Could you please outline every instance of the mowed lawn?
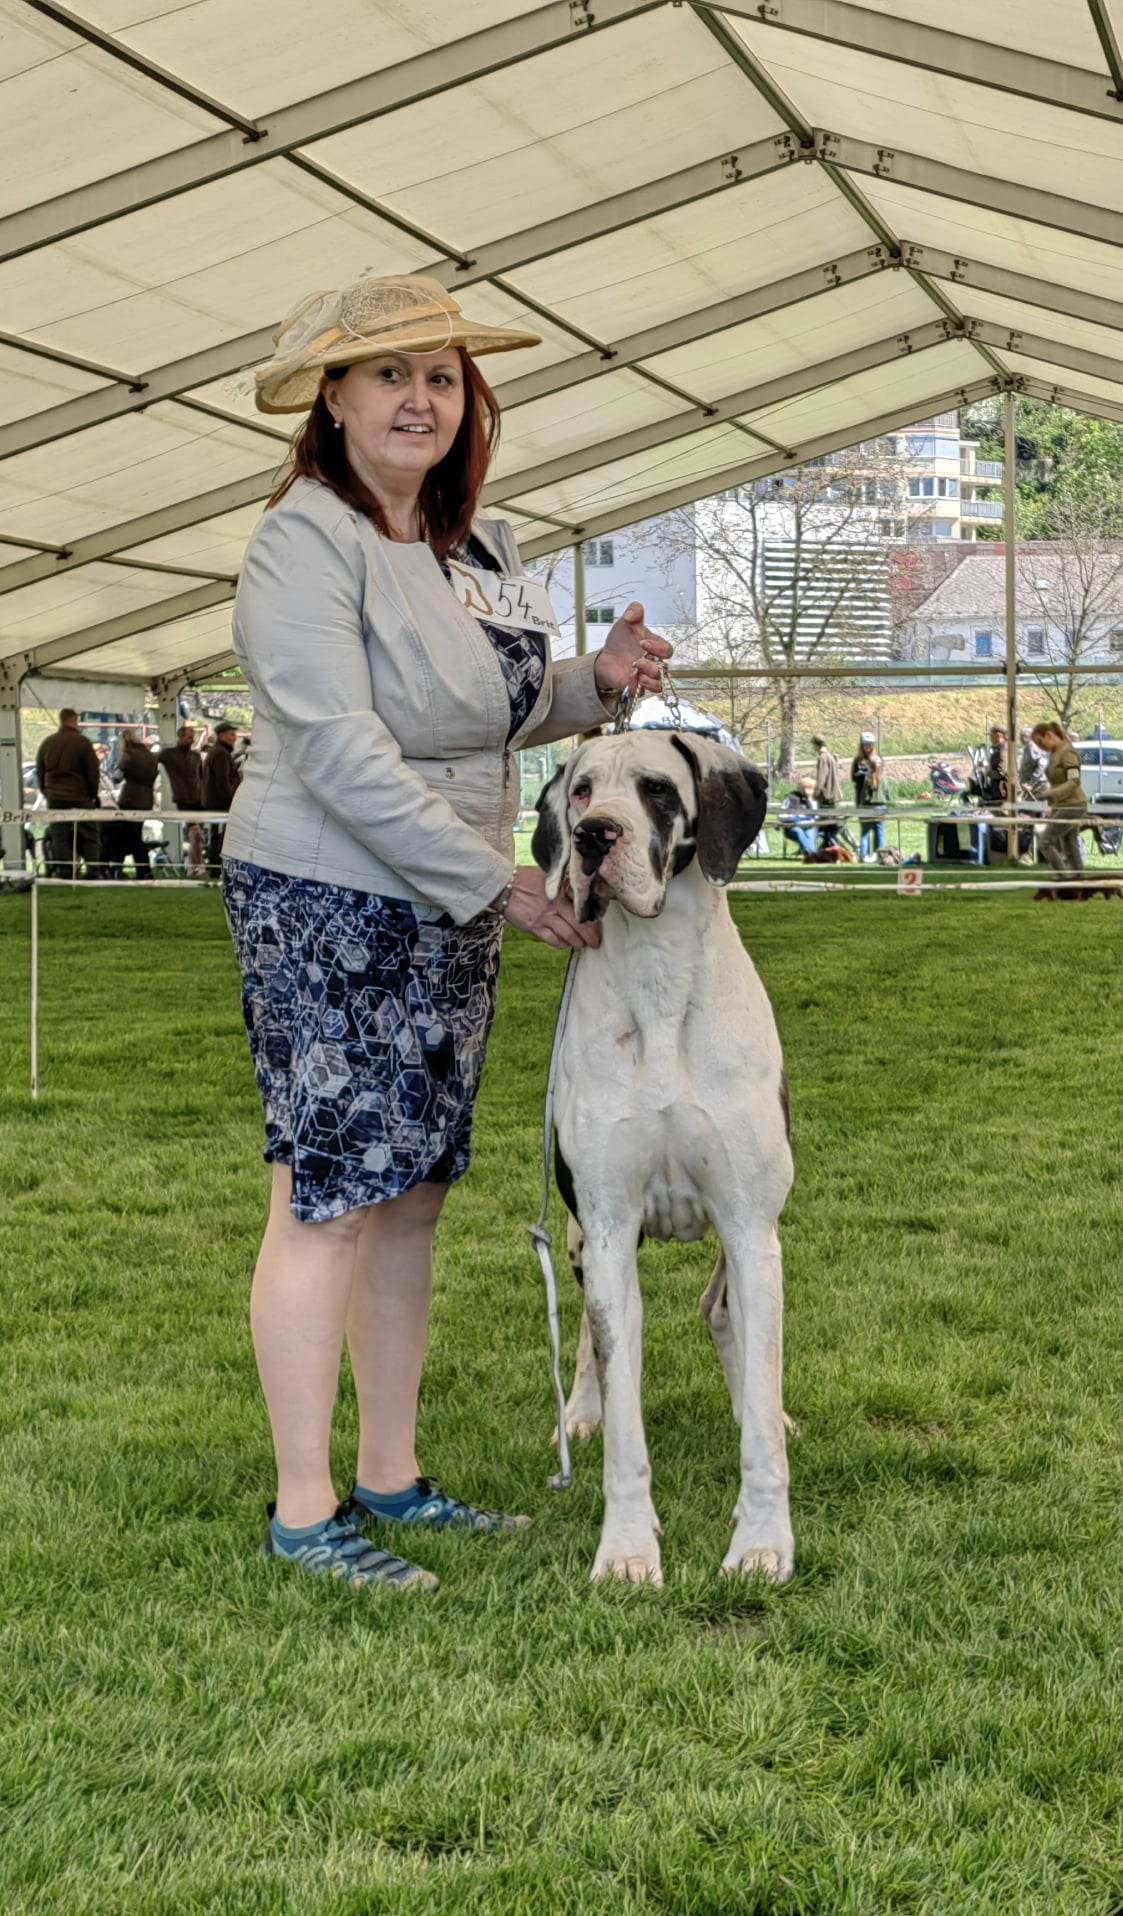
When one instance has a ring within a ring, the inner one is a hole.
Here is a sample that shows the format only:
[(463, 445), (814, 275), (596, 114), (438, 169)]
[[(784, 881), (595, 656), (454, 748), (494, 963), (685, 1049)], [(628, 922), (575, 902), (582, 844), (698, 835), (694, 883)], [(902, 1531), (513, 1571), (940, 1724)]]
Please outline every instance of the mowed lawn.
[[(1123, 1905), (1123, 1544), (1121, 1540), (1123, 1067), (1119, 905), (1034, 906), (1025, 898), (741, 897), (733, 909), (776, 1004), (790, 1077), (798, 1183), (786, 1217), (787, 1401), (803, 1432), (790, 1448), (798, 1575), (780, 1591), (720, 1579), (736, 1482), (737, 1437), (697, 1302), (710, 1268), (707, 1246), (645, 1247), (647, 1421), (665, 1536), (665, 1592), (589, 1586), (599, 1515), (600, 1442), (579, 1453), (573, 1494), (550, 1493), (552, 1415), (539, 1280), (524, 1228), (536, 1210), (541, 1097), (562, 961), (511, 934), (471, 1173), (447, 1209), (423, 1410), (424, 1464), (458, 1493), (534, 1513), (536, 1528), (516, 1540), (417, 1540), (443, 1584), (436, 1598), (373, 1598), (282, 1572), (257, 1556), (271, 1467), (247, 1327), (247, 1285), (266, 1204), (257, 1107), (218, 896), (141, 890), (43, 895), (42, 1102), (26, 1097), (28, 899), (0, 898), (0, 1261), (3, 1271), (0, 1900), (3, 1916), (274, 1916), (481, 1912), (489, 1916), (787, 1916), (897, 1913), (1109, 1916)], [(356, 1432), (348, 1384), (337, 1423), (337, 1484), (348, 1487)], [(579, 1309), (566, 1279), (562, 1292), (571, 1351)]]

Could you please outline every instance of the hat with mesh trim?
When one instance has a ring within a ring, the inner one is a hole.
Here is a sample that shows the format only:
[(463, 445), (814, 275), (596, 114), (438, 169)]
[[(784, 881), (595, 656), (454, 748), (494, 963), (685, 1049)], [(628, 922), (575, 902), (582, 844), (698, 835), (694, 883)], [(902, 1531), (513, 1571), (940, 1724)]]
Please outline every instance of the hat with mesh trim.
[(438, 281), (422, 276), (365, 276), (340, 289), (308, 295), (287, 315), (274, 335), (277, 350), (273, 358), (254, 373), (256, 407), (266, 413), (303, 412), (314, 404), (325, 368), (342, 367), (389, 352), (430, 353), (452, 346), (476, 356), (539, 345), (541, 336), (521, 328), (489, 326), (466, 319), (456, 301)]

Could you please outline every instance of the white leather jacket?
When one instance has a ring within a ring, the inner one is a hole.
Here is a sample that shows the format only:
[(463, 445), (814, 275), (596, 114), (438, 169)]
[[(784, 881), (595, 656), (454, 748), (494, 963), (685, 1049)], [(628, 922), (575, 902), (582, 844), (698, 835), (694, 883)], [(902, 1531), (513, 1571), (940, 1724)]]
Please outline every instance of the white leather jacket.
[[(487, 907), (511, 877), (518, 784), (509, 754), (520, 747), (567, 737), (603, 722), (611, 710), (595, 691), (593, 656), (551, 664), (529, 719), (508, 745), (510, 706), (500, 663), (484, 629), (457, 601), (428, 545), (390, 542), (328, 488), (302, 477), (259, 522), (245, 552), (234, 612), (234, 644), (254, 699), (253, 741), (225, 834), (223, 853), (278, 872), (405, 899), (465, 923)], [(481, 520), (472, 529), (508, 571), (522, 570), (513, 531), (503, 521)]]

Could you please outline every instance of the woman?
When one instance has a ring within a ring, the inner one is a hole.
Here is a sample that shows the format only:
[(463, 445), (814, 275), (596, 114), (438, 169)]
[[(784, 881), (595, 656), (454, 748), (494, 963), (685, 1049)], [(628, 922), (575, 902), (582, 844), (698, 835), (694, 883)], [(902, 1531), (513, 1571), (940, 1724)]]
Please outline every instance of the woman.
[[(883, 776), (883, 762), (876, 748), (876, 734), (866, 731), (860, 735), (859, 748), (851, 766), (851, 781), (854, 788), (856, 808), (867, 810), (884, 804)], [(870, 862), (884, 846), (884, 825), (881, 819), (862, 819), (860, 830), (860, 855), (863, 862)]]
[(784, 840), (795, 844), (802, 854), (809, 857), (816, 851), (816, 835), (813, 822), (817, 809), (812, 778), (800, 777), (796, 787), (786, 795), (778, 808), (778, 817), (782, 824), (782, 832)]
[[(472, 324), (439, 284), (419, 277), (368, 278), (301, 304), (279, 330), (277, 356), (257, 373), (257, 404), (263, 412), (309, 412), (294, 444), (293, 469), (259, 523), (245, 555), (235, 610), (235, 645), (254, 695), (253, 743), (224, 840), (224, 881), (272, 1167), (272, 1205), (252, 1288), (251, 1323), (278, 1467), (265, 1554), (369, 1588), (433, 1586), (426, 1571), (362, 1537), (360, 1524), (501, 1531), (526, 1521), (469, 1506), (422, 1476), (415, 1452), (417, 1396), (429, 1313), (433, 1233), (449, 1186), (467, 1170), (471, 1117), (489, 1030), (504, 920), (563, 950), (596, 942), (564, 897), (549, 902), (537, 867), (514, 867), (511, 831), (519, 793), (510, 753), (602, 723), (623, 688), (655, 689), (669, 646), (647, 630), (634, 604), (593, 657), (550, 664), (545, 596), (523, 571), (510, 527), (474, 516), (498, 429), (498, 406), (474, 358), (540, 343), (533, 333)], [(329, 1468), (330, 1427), (345, 1332), (360, 1406), (359, 1461), (351, 1497), (338, 1506)]]
[[(131, 726), (122, 729), (116, 773), (124, 780), (117, 799), (121, 811), (152, 811), (153, 793), (159, 770), (159, 761)], [(132, 854), (136, 878), (152, 879), (149, 850), (144, 840), (144, 827), (141, 821), (119, 821), (115, 829), (117, 834), (117, 863), (122, 866), (126, 857)]]
[[(1041, 834), (1039, 850), (1060, 878), (1078, 878), (1084, 870), (1080, 838), (1080, 820), (1087, 814), (1088, 802), (1081, 783), (1079, 756), (1058, 721), (1052, 719), (1033, 726), (1032, 739), (1048, 755), (1044, 786), (1037, 789), (1048, 801), (1048, 822)], [(1085, 898), (1083, 890), (1067, 887), (1059, 891), (1041, 890), (1034, 895), (1036, 899)]]

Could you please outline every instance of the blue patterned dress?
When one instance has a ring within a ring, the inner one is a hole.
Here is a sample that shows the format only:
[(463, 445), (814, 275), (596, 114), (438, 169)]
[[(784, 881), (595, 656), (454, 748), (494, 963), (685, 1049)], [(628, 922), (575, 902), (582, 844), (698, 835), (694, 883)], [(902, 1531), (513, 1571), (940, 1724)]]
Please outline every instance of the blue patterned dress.
[[(242, 1005), (266, 1122), (265, 1160), (292, 1166), (292, 1214), (301, 1222), (319, 1222), (402, 1194), (423, 1181), (452, 1183), (468, 1170), (472, 1117), (494, 1011), (503, 920), (488, 911), (459, 928), (448, 915), (420, 916), (406, 900), (295, 878), (230, 858), (223, 863), (226, 910), (242, 975)], [(525, 724), (548, 669), (543, 637), (484, 625), (502, 668), (511, 708), (508, 740)], [(492, 557), (473, 540), (453, 558), (494, 569)]]

